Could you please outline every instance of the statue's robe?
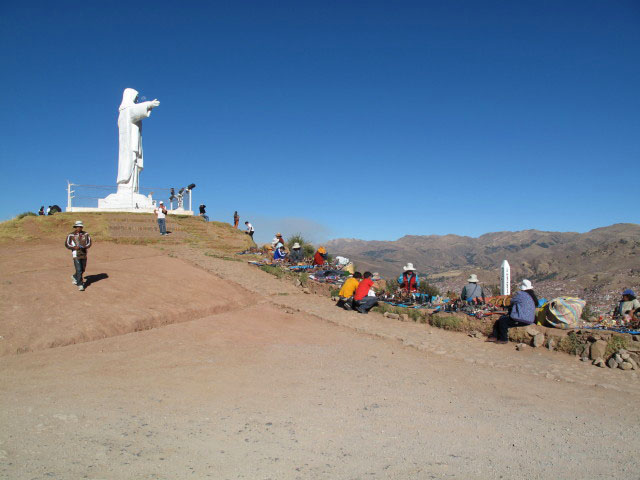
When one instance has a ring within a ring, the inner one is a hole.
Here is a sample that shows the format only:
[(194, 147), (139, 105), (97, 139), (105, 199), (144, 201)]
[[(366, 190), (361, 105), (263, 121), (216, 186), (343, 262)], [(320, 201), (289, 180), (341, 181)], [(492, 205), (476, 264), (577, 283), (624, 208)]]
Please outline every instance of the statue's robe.
[(118, 119), (119, 141), (118, 174), (117, 178), (118, 190), (128, 189), (138, 192), (138, 181), (139, 173), (143, 168), (142, 129), (142, 119), (149, 117), (151, 113), (150, 102), (134, 103), (139, 93), (135, 90), (128, 88), (124, 91)]

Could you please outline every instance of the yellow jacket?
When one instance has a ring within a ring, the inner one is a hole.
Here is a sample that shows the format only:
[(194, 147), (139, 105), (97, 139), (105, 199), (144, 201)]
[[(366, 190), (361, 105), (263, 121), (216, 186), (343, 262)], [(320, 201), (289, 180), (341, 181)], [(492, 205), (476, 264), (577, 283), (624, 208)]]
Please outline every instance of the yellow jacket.
[(348, 298), (354, 295), (355, 291), (359, 284), (358, 280), (350, 276), (344, 283), (342, 287), (339, 292), (339, 296), (344, 298)]

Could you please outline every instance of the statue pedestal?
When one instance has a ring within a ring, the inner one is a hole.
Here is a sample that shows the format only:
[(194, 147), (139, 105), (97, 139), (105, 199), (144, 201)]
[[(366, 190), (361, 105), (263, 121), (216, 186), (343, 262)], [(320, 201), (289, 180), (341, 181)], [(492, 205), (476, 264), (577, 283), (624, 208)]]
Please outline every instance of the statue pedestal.
[(155, 208), (151, 195), (147, 196), (125, 190), (109, 195), (106, 198), (98, 199), (98, 208), (100, 209), (116, 211), (147, 211), (152, 210)]

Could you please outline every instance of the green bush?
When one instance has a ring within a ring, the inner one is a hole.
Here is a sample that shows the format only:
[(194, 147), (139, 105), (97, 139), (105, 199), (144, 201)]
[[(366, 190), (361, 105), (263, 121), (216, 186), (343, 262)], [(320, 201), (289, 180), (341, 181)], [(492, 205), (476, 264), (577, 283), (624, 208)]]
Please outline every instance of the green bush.
[(312, 257), (315, 253), (316, 249), (311, 243), (307, 242), (304, 238), (300, 233), (296, 233), (289, 238), (286, 243), (289, 250), (291, 250), (292, 246), (296, 243), (300, 244), (304, 257)]
[(440, 292), (438, 288), (434, 285), (430, 284), (425, 278), (421, 283), (419, 286), (419, 292), (425, 294), (432, 296), (439, 296)]
[(557, 347), (558, 350), (574, 355), (578, 353), (579, 348), (581, 347), (582, 343), (576, 334), (572, 331), (560, 340)]
[(589, 304), (590, 303), (586, 303), (584, 307), (581, 315), (581, 319), (584, 320), (589, 320), (594, 314)]
[(277, 267), (272, 266), (268, 265), (262, 265), (264, 266), (260, 266), (260, 269), (267, 273), (268, 273), (277, 277), (277, 278), (281, 278), (284, 277), (285, 273), (284, 271)]
[(626, 349), (627, 345), (626, 339), (623, 336), (614, 334), (611, 339), (607, 343), (607, 347), (605, 353), (605, 358), (608, 358), (614, 354), (621, 349)]
[(37, 216), (37, 214), (33, 212), (27, 211), (29, 212), (24, 212), (16, 216), (16, 219), (19, 220), (28, 216)]
[(441, 328), (446, 330), (461, 331), (465, 331), (466, 329), (465, 319), (459, 316), (453, 315), (437, 314), (431, 316), (431, 325), (435, 327)]

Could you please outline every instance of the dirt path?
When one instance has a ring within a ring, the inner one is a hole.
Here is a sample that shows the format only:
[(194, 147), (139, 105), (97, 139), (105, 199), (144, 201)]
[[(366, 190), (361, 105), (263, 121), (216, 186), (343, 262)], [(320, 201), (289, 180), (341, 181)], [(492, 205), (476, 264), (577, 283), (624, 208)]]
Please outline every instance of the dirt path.
[[(186, 322), (80, 344), (0, 358), (0, 477), (15, 479), (82, 478), (100, 479), (145, 478), (285, 479), (574, 478), (638, 478), (639, 423), (637, 381), (627, 372), (604, 372), (560, 354), (530, 350), (524, 354), (428, 327), (391, 321), (378, 315), (365, 316), (338, 311), (329, 300), (299, 293), (296, 288), (244, 264), (216, 259), (188, 249), (177, 249), (171, 253), (202, 266), (200, 272), (215, 284), (239, 282), (226, 287), (255, 303)], [(547, 374), (559, 363), (561, 371), (551, 379)], [(196, 269), (174, 258), (191, 275)], [(213, 271), (228, 282), (207, 274), (203, 269)], [(99, 292), (102, 281), (92, 287)]]
[(85, 278), (88, 284), (84, 292), (79, 292), (71, 282), (73, 267), (70, 252), (57, 244), (19, 245), (0, 248), (0, 265), (4, 274), (0, 291), (0, 355), (15, 354), (95, 340), (198, 318), (211, 314), (240, 308), (255, 302), (241, 288), (169, 256), (158, 249), (98, 242), (90, 251)]

